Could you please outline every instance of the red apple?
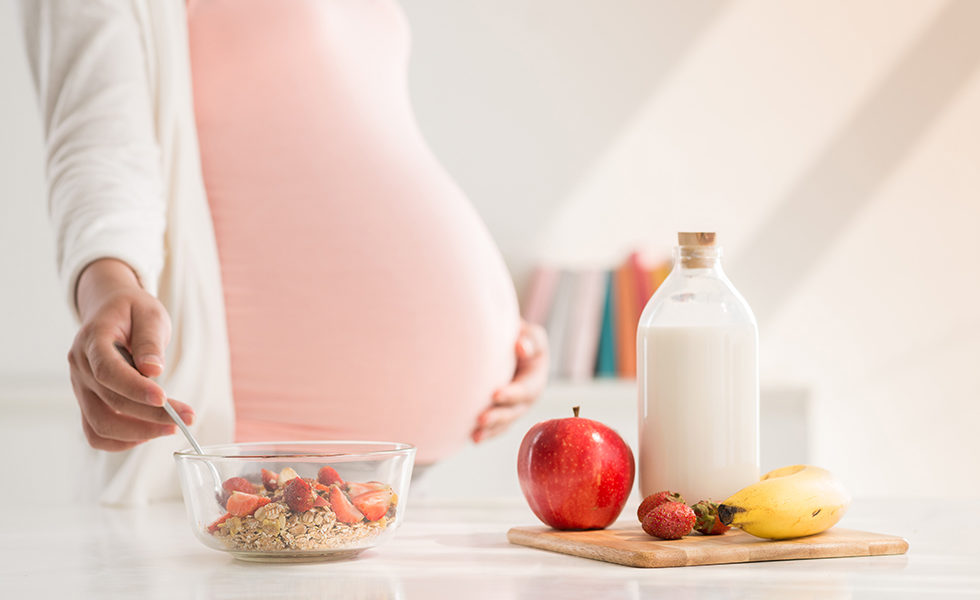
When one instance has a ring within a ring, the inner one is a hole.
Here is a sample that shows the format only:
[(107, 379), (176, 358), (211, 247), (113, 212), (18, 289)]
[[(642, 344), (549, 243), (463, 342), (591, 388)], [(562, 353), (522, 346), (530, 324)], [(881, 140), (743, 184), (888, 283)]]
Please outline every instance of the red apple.
[(634, 475), (634, 459), (631, 449), (617, 433), (602, 423), (578, 416), (579, 408), (574, 407), (574, 417), (541, 422), (532, 427), (524, 437), (518, 453), (518, 476), (523, 493), (533, 512), (544, 523), (556, 529), (565, 530), (602, 529), (613, 523), (622, 511), (633, 485)]

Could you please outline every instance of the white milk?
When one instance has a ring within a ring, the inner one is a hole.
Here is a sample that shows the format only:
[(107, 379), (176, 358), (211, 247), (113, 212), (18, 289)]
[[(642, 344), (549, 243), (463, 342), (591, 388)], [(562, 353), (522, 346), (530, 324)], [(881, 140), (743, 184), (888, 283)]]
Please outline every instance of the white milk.
[(639, 436), (638, 470), (640, 490), (644, 496), (665, 490), (679, 492), (690, 504), (705, 499), (721, 502), (740, 489), (759, 480), (758, 416), (759, 412), (757, 324), (748, 304), (726, 277), (721, 266), (721, 251), (712, 232), (686, 232), (679, 233), (673, 269), (644, 308), (637, 330), (637, 360)]
[(638, 330), (639, 438), (639, 484), (643, 497), (664, 490), (678, 491), (690, 504), (705, 498), (720, 502), (743, 487), (758, 481), (758, 392), (757, 335), (754, 323), (729, 325), (703, 326), (640, 326)]

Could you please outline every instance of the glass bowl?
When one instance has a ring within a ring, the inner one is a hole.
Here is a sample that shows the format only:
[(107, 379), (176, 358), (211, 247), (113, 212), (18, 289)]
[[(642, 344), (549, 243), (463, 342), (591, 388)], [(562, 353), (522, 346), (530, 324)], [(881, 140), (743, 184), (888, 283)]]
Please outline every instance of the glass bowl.
[(350, 558), (389, 539), (403, 519), (416, 448), (404, 443), (361, 441), (311, 441), (230, 444), (204, 447), (202, 456), (190, 449), (174, 453), (188, 517), (195, 536), (208, 547), (227, 552), (239, 559), (261, 561), (318, 561)]

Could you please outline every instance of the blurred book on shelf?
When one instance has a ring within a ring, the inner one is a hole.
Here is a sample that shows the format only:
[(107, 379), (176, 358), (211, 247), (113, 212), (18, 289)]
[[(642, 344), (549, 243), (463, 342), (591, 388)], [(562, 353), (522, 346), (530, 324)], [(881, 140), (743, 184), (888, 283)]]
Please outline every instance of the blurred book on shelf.
[(547, 330), (551, 354), (549, 367), (551, 377), (560, 380), (583, 381), (598, 377), (634, 378), (636, 370), (635, 357), (636, 331), (641, 312), (671, 269), (670, 259), (647, 261), (637, 252), (633, 252), (621, 263), (609, 269), (587, 268), (573, 269), (542, 265), (535, 269), (529, 280), (522, 307), (522, 314), (527, 321), (541, 325)]

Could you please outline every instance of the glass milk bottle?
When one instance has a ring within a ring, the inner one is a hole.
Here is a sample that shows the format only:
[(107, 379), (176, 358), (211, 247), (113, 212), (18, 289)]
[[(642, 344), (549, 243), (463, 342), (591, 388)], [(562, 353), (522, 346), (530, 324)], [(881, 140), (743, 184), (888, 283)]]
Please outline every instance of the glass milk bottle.
[(679, 233), (673, 269), (642, 311), (637, 332), (637, 373), (639, 397), (639, 486), (644, 497), (662, 490), (678, 491), (689, 504), (707, 498), (719, 503), (743, 487), (759, 480), (759, 402), (757, 325), (751, 309), (724, 274), (720, 265), (721, 248), (715, 245), (715, 233)]

